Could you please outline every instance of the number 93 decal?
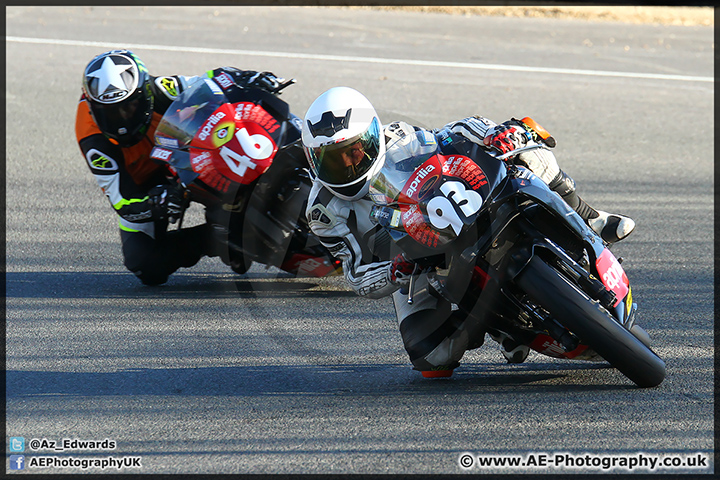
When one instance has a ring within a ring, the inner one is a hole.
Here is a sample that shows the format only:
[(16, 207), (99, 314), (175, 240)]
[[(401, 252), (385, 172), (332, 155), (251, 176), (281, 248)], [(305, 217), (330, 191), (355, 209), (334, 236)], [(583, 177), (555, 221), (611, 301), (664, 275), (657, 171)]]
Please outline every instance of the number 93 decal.
[(460, 215), (461, 214), (467, 219), (478, 212), (482, 206), (483, 200), (482, 196), (476, 191), (467, 189), (463, 183), (458, 181), (446, 181), (439, 189), (443, 196), (437, 196), (431, 199), (427, 204), (427, 212), (430, 223), (436, 228), (440, 230), (451, 227), (457, 236), (462, 229), (464, 222)]

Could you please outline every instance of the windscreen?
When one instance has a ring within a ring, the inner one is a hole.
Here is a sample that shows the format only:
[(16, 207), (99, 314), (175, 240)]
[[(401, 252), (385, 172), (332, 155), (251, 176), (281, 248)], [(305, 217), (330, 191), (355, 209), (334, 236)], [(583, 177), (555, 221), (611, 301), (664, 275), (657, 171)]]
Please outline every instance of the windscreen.
[(161, 145), (173, 148), (182, 148), (188, 146), (197, 132), (211, 115), (223, 104), (227, 101), (221, 90), (212, 80), (204, 79), (195, 83), (182, 93), (170, 106), (163, 117), (155, 133), (155, 143)]
[(434, 135), (430, 131), (420, 130), (408, 135), (404, 136), (388, 146), (383, 166), (379, 173), (372, 179), (369, 194), (374, 203), (381, 205), (389, 205), (396, 202), (400, 192), (414, 173), (416, 169), (438, 152), (438, 145)]

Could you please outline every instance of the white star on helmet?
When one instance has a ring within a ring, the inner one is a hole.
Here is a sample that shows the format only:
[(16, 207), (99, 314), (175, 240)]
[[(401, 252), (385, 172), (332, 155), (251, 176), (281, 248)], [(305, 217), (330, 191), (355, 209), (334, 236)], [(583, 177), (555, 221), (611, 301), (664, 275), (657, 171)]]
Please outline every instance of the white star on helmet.
[[(109, 56), (104, 59), (101, 67), (93, 72), (88, 74), (88, 77), (93, 77), (98, 79), (97, 97), (99, 101), (103, 95), (111, 85), (119, 90), (129, 92), (134, 90), (134, 84), (128, 87), (120, 74), (134, 67), (132, 64), (122, 65), (117, 65)], [(119, 98), (113, 98), (114, 102), (124, 98), (124, 95)]]

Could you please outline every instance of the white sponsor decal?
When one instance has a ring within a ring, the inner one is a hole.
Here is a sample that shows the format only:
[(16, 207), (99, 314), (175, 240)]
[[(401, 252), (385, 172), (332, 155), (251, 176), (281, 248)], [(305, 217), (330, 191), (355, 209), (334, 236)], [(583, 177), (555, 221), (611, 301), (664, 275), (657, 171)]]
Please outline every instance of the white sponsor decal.
[(168, 160), (172, 154), (172, 151), (163, 149), (161, 148), (155, 147), (151, 153), (151, 158), (153, 158), (161, 160)]
[(409, 197), (413, 195), (417, 189), (422, 179), (424, 179), (427, 175), (435, 170), (435, 167), (432, 165), (428, 165), (427, 167), (419, 169), (415, 178), (409, 186), (405, 194)]
[(231, 77), (226, 73), (223, 73), (215, 77), (216, 80), (224, 90), (232, 86), (234, 83)]

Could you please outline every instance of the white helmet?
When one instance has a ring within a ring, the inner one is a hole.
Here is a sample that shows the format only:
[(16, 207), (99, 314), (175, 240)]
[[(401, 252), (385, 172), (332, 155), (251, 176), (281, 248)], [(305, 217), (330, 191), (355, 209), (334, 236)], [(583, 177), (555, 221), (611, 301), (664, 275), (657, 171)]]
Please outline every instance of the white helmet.
[(311, 169), (315, 177), (336, 196), (344, 200), (353, 201), (363, 197), (368, 193), (370, 178), (380, 170), (385, 157), (385, 143), (380, 121), (374, 108), (366, 97), (354, 89), (347, 87), (334, 87), (319, 96), (309, 108), (305, 116), (302, 129), (302, 143)]

